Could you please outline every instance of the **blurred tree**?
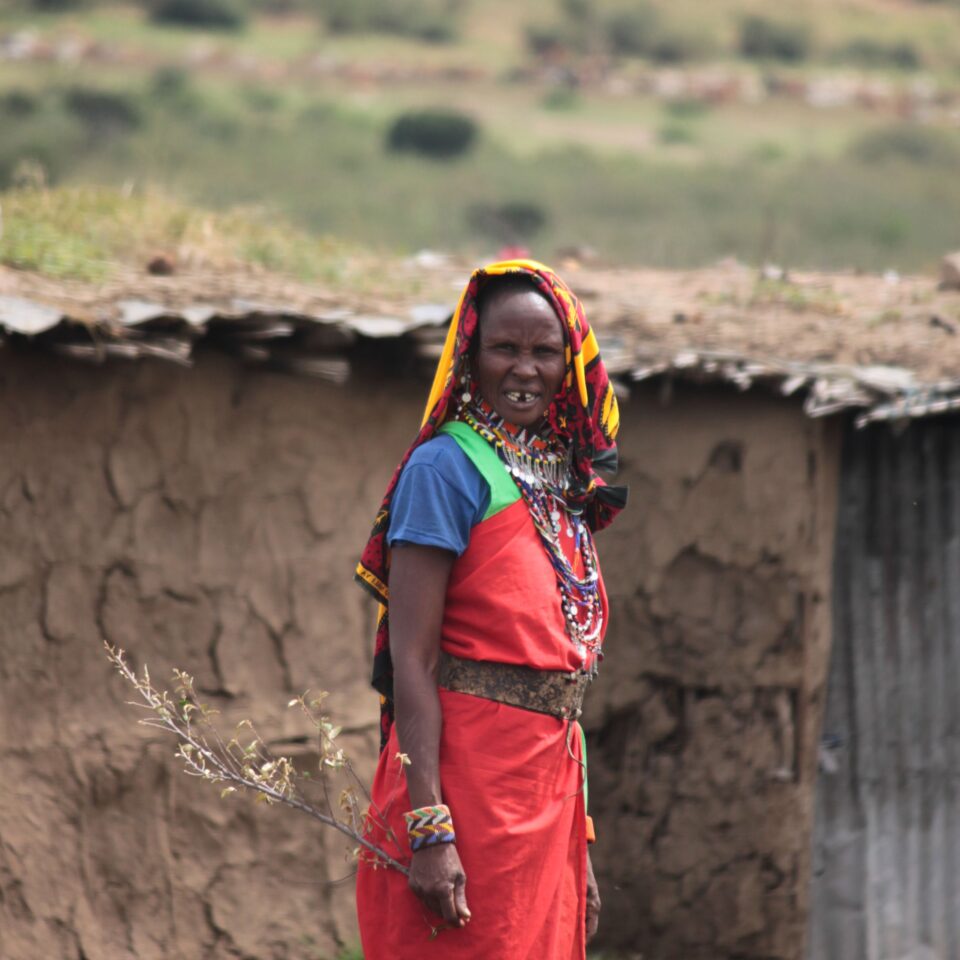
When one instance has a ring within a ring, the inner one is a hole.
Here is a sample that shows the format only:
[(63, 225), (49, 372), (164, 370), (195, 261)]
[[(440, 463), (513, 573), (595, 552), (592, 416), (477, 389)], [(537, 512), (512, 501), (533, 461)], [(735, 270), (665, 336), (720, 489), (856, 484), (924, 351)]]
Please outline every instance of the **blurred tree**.
[(477, 125), (470, 117), (457, 111), (438, 109), (427, 109), (401, 114), (390, 127), (387, 137), (387, 149), (396, 152), (412, 152), (435, 159), (449, 159), (466, 153), (472, 146), (477, 136)]
[(246, 6), (239, 0), (149, 0), (148, 6), (153, 22), (209, 29), (238, 30), (245, 25), (248, 14)]
[(252, 11), (261, 12), (267, 14), (281, 15), (294, 13), (302, 11), (305, 5), (303, 0), (250, 0)]
[(951, 169), (960, 161), (960, 139), (954, 133), (939, 129), (920, 126), (908, 123), (899, 123), (867, 132), (855, 141), (850, 149), (851, 156), (864, 164), (876, 164), (899, 161), (922, 166), (940, 166)]
[(63, 99), (66, 109), (80, 120), (91, 135), (99, 138), (132, 130), (140, 126), (142, 118), (138, 105), (132, 96), (121, 92), (76, 85), (65, 89)]
[(472, 206), (468, 212), (468, 220), (471, 226), (483, 234), (501, 243), (515, 243), (527, 240), (544, 228), (549, 218), (542, 207), (529, 201), (508, 201), (501, 203), (482, 203)]
[(32, 115), (37, 111), (39, 104), (39, 95), (25, 89), (15, 88), (0, 94), (0, 112), (11, 118), (22, 118)]
[(604, 26), (607, 43), (613, 53), (644, 56), (648, 55), (661, 29), (660, 17), (657, 9), (648, 3), (639, 3), (615, 11), (607, 16)]
[(811, 40), (809, 29), (804, 24), (777, 21), (758, 15), (750, 15), (742, 19), (739, 32), (739, 51), (744, 57), (752, 59), (772, 59), (793, 62), (804, 60), (810, 54)]
[(540, 57), (555, 55), (571, 49), (575, 49), (577, 45), (571, 36), (571, 32), (565, 25), (558, 23), (546, 23), (538, 21), (524, 26), (524, 39), (527, 50), (535, 56)]
[(95, 0), (28, 0), (28, 6), (35, 10), (43, 12), (61, 12), (79, 9), (83, 7), (92, 6)]
[(309, 5), (325, 24), (328, 30), (335, 33), (351, 33), (374, 32), (416, 37), (430, 42), (449, 42), (458, 35), (460, 17), (465, 5), (465, 0), (307, 0)]
[(559, 0), (560, 11), (572, 44), (581, 52), (600, 52), (603, 45), (600, 11), (597, 5), (589, 0)]
[(688, 23), (672, 23), (661, 15), (661, 10), (649, 0), (630, 3), (620, 0), (613, 6), (592, 5), (582, 0), (558, 0), (560, 20), (535, 20), (525, 27), (526, 48), (536, 56), (548, 56), (566, 51), (590, 54), (640, 57), (662, 63), (674, 63), (699, 58), (711, 50), (714, 45), (706, 32), (699, 32)]
[(591, 20), (593, 15), (593, 7), (590, 0), (560, 0), (560, 4), (562, 11), (567, 18), (573, 21), (585, 24)]
[(918, 69), (922, 64), (922, 57), (914, 45), (905, 40), (893, 41), (884, 41), (869, 37), (859, 37), (851, 40), (834, 52), (834, 59), (843, 63), (852, 63), (860, 66), (878, 68), (892, 67), (907, 70)]

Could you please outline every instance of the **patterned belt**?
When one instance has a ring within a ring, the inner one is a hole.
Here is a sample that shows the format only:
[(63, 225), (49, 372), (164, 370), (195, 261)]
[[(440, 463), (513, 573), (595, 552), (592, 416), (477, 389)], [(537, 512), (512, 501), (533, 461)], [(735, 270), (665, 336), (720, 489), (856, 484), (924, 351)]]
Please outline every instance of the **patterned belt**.
[(489, 661), (478, 661), (463, 659), (441, 651), (437, 685), (448, 690), (472, 695), (533, 711), (548, 714), (564, 720), (580, 718), (585, 690), (594, 677), (581, 671), (572, 672), (546, 671), (522, 666)]

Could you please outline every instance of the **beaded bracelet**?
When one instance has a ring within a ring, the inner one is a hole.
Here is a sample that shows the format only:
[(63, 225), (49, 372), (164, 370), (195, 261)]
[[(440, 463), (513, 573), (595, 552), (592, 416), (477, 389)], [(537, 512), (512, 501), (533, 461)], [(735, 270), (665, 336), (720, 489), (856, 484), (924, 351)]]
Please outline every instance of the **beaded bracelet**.
[(443, 804), (413, 809), (404, 814), (412, 852), (416, 852), (426, 847), (443, 843), (455, 843), (455, 833), (449, 807)]

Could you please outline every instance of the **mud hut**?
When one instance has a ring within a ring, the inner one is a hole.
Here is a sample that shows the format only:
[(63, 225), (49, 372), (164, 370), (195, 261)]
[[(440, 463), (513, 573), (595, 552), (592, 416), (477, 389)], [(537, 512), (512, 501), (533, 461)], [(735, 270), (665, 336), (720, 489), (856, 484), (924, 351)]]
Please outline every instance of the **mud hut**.
[[(283, 811), (227, 800), (179, 773), (170, 742), (138, 727), (101, 649), (106, 639), (162, 677), (173, 665), (190, 671), (228, 724), (252, 716), (269, 742), (297, 755), (310, 751), (286, 701), (307, 687), (327, 689), (347, 747), (366, 772), (376, 755), (376, 699), (367, 687), (371, 608), (349, 579), (379, 495), (413, 429), (463, 264), (450, 264), (428, 302), (324, 291), (244, 276), (125, 278), (95, 289), (0, 271), (0, 510), (0, 773), (0, 954), (4, 959), (331, 958), (354, 939), (349, 855), (339, 840)], [(699, 274), (578, 270), (569, 276), (596, 326), (623, 398), (622, 475), (632, 489), (631, 510), (599, 541), (613, 612), (607, 663), (587, 705), (592, 811), (601, 828), (594, 856), (604, 893), (603, 946), (658, 960), (800, 960), (807, 939), (826, 956), (885, 958), (883, 912), (877, 877), (907, 851), (915, 893), (938, 856), (938, 921), (917, 907), (897, 933), (899, 947), (942, 929), (942, 958), (957, 956), (947, 905), (956, 898), (953, 815), (930, 798), (947, 799), (958, 768), (945, 671), (956, 667), (957, 618), (941, 563), (957, 564), (955, 407), (960, 406), (955, 320), (960, 303), (925, 280), (843, 276), (758, 279), (754, 272), (729, 263)], [(902, 752), (879, 740), (852, 760), (842, 744), (867, 742), (896, 682), (902, 744), (918, 744), (940, 793), (897, 792)], [(866, 643), (891, 589), (899, 599), (884, 658)], [(832, 774), (823, 774), (811, 935), (807, 936), (818, 759)], [(831, 640), (842, 655), (828, 715), (828, 750), (819, 745)], [(889, 511), (895, 491), (925, 500), (922, 520)], [(909, 712), (937, 676), (939, 692), (915, 724)], [(865, 801), (881, 782), (898, 802)], [(866, 676), (873, 686), (869, 708), (856, 694)], [(897, 681), (899, 663), (928, 664)]]

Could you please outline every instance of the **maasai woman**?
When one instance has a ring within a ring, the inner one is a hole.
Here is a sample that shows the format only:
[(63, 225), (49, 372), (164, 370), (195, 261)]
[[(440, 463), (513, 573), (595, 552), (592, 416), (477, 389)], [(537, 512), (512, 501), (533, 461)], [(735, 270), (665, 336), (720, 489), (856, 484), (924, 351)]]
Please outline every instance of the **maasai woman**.
[(397, 871), (363, 861), (358, 872), (358, 909), (365, 960), (479, 960), (579, 960), (597, 926), (600, 902), (586, 846), (592, 830), (585, 808), (585, 758), (578, 718), (584, 689), (596, 672), (608, 610), (591, 532), (608, 524), (625, 499), (622, 491), (605, 486), (593, 471), (600, 459), (613, 466), (619, 411), (594, 338), (576, 298), (551, 270), (532, 261), (509, 261), (478, 270), (471, 278), (453, 318), (420, 433), (393, 476), (357, 574), (381, 602), (373, 684), (382, 692), (384, 745), (372, 791), (369, 838), (410, 867), (409, 881)]

